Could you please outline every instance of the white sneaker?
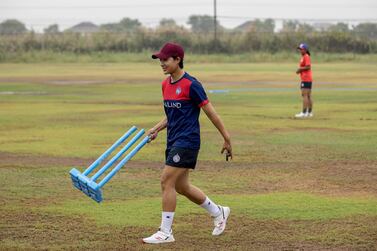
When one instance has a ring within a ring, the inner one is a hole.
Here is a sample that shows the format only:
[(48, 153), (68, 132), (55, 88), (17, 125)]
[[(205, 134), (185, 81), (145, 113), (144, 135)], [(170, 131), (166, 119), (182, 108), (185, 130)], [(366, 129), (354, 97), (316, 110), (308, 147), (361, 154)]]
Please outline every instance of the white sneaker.
[(212, 233), (212, 235), (217, 236), (221, 234), (222, 234), (225, 229), (228, 217), (229, 217), (230, 213), (230, 209), (231, 208), (227, 207), (218, 206), (221, 212), (219, 216), (215, 217), (214, 218), (214, 225), (215, 227)]
[(306, 113), (301, 112), (301, 113), (295, 115), (295, 118), (303, 118), (307, 117)]
[(164, 232), (159, 229), (156, 233), (149, 237), (143, 239), (144, 244), (145, 243), (152, 244), (158, 244), (174, 242), (175, 240), (173, 236), (172, 231), (169, 234)]
[(313, 113), (307, 113), (306, 117), (313, 117)]

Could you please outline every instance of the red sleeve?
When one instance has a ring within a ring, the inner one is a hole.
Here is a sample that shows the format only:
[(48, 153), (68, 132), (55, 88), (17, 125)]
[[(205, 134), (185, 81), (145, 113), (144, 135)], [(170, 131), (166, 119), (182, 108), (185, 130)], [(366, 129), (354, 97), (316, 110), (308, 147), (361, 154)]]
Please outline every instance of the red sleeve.
[(304, 58), (304, 66), (310, 66), (311, 64), (311, 62), (310, 57), (307, 53)]
[(190, 94), (189, 94), (192, 101), (200, 108), (205, 105), (209, 102), (207, 96), (203, 87), (200, 82), (196, 81), (193, 81), (190, 86)]
[(209, 103), (209, 100), (208, 99), (203, 101), (197, 106), (200, 108), (204, 106)]

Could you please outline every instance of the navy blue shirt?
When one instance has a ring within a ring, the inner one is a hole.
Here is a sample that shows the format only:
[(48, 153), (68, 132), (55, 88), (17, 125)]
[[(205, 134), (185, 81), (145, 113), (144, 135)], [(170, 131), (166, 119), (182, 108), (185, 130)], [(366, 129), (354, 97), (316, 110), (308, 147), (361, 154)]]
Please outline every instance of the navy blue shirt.
[(167, 119), (167, 148), (176, 147), (195, 149), (200, 149), (200, 127), (199, 122), (200, 108), (209, 102), (203, 87), (199, 81), (187, 73), (185, 73), (182, 78), (174, 82), (171, 82), (171, 77), (169, 77), (162, 82), (162, 90), (164, 102), (164, 108)]

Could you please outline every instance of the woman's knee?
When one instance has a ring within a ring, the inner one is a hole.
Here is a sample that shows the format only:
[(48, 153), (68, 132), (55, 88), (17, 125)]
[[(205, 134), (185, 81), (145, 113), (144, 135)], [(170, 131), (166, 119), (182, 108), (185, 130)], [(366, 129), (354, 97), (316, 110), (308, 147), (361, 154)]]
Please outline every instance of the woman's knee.
[(310, 97), (311, 93), (311, 91), (309, 90), (303, 90), (302, 92), (302, 96), (309, 97)]
[(175, 184), (174, 185), (174, 181), (171, 176), (167, 175), (162, 175), (160, 181), (160, 183), (162, 190), (165, 190), (170, 188), (174, 188)]
[(189, 190), (189, 185), (185, 184), (176, 184), (175, 189), (177, 192), (178, 193), (182, 195), (186, 195), (188, 190)]

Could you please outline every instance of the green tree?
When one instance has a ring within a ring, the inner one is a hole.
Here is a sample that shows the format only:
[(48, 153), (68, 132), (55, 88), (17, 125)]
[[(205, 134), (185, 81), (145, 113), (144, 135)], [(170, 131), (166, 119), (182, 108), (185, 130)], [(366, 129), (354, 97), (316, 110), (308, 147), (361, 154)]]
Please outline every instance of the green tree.
[(343, 23), (338, 23), (329, 27), (328, 31), (333, 32), (349, 32), (349, 28), (347, 24)]
[(283, 27), (281, 31), (284, 32), (296, 32), (299, 25), (299, 22), (296, 20), (287, 20), (289, 21), (284, 21), (283, 23)]
[(178, 26), (175, 20), (174, 19), (164, 18), (160, 20), (159, 25), (161, 27), (176, 27)]
[(354, 27), (353, 31), (358, 35), (371, 38), (377, 38), (377, 24), (373, 23), (363, 23), (359, 24), (355, 27)]
[(101, 29), (111, 32), (131, 32), (136, 30), (142, 26), (142, 24), (137, 20), (139, 19), (124, 18), (118, 23), (112, 23), (101, 25)]
[(297, 32), (305, 33), (309, 33), (315, 31), (314, 27), (311, 25), (304, 23), (299, 23), (297, 27)]
[(120, 26), (122, 30), (127, 31), (132, 31), (136, 29), (141, 27), (142, 25), (138, 20), (138, 19), (123, 18), (119, 23), (119, 27)]
[[(191, 15), (187, 23), (190, 25), (191, 25), (191, 30), (194, 32), (204, 33), (213, 32), (214, 30), (214, 19), (212, 16), (206, 15)], [(218, 21), (216, 21), (216, 26), (217, 30), (223, 30), (224, 28), (220, 25)]]
[(5, 20), (4, 22), (0, 23), (0, 34), (7, 35), (18, 34), (22, 34), (27, 32), (27, 30), (24, 24), (21, 22), (17, 20), (13, 19), (8, 19), (10, 20)]
[(47, 34), (55, 34), (59, 33), (59, 26), (56, 24), (52, 24), (54, 25), (51, 25), (44, 29), (44, 33)]
[(273, 19), (267, 19), (264, 21), (257, 19), (253, 21), (251, 21), (249, 30), (255, 32), (272, 33), (274, 32), (275, 27), (275, 23)]

